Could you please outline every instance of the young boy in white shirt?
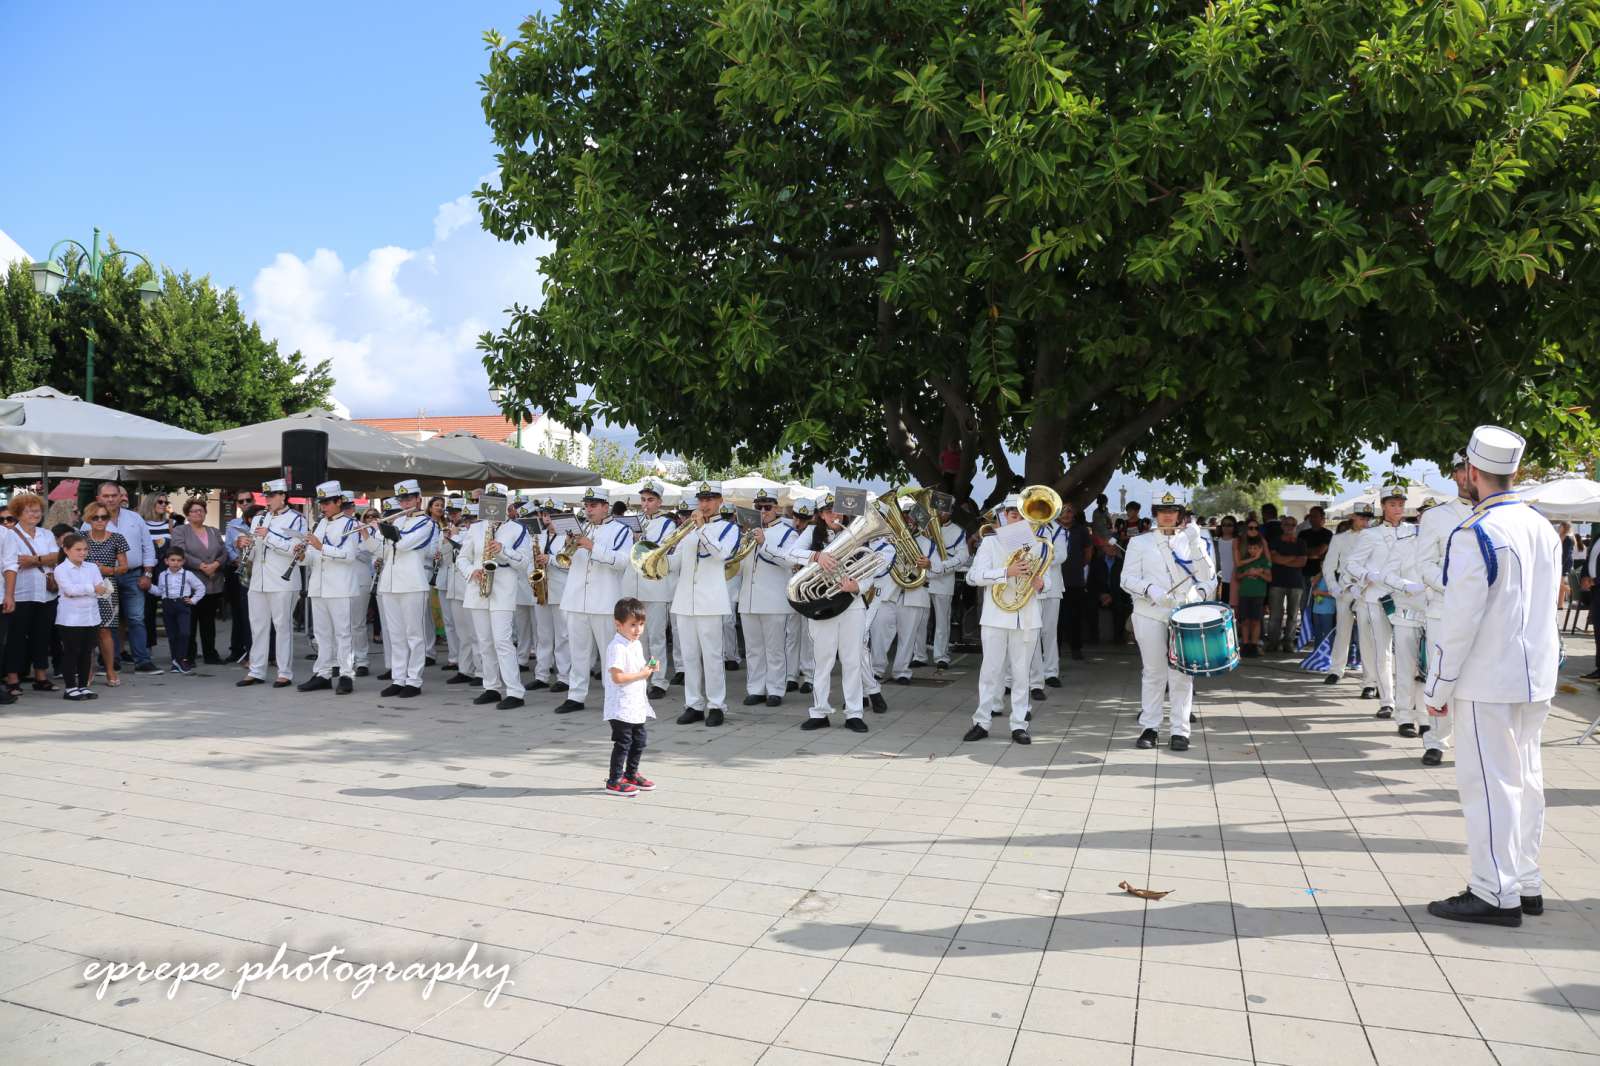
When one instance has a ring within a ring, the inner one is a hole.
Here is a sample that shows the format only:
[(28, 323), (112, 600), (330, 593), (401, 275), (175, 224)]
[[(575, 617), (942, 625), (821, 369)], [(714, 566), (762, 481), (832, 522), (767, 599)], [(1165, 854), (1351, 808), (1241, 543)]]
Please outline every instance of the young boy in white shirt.
[(193, 670), (193, 662), (182, 657), (188, 647), (192, 608), (205, 594), (204, 587), (196, 575), (184, 568), (185, 556), (182, 548), (168, 548), (164, 558), (165, 569), (159, 572), (150, 591), (160, 599), (163, 612), (163, 621), (172, 653), (172, 668), (175, 673), (186, 674)]
[(640, 638), (646, 623), (646, 606), (637, 598), (625, 597), (617, 601), (613, 614), (616, 634), (606, 648), (603, 657), (604, 706), (603, 717), (611, 726), (613, 745), (606, 788), (607, 794), (631, 797), (654, 788), (654, 783), (639, 774), (638, 767), (646, 742), (645, 721), (655, 716), (647, 695), (647, 680), (662, 668), (655, 658), (646, 660)]

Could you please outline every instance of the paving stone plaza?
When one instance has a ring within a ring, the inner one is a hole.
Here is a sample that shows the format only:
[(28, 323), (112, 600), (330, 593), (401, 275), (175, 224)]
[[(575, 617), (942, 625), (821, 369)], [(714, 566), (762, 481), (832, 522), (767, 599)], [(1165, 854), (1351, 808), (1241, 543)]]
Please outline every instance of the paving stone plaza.
[[(1218, 1063), (1558, 1066), (1600, 1062), (1600, 743), (1572, 743), (1599, 710), (1587, 637), (1568, 637), (1564, 686), (1544, 737), (1546, 914), (1514, 929), (1451, 925), (1428, 917), (1426, 902), (1460, 891), (1468, 873), (1452, 761), (1431, 770), (1350, 682), (1327, 688), (1286, 657), (1249, 660), (1239, 672), (1200, 684), (1193, 749), (1136, 751), (1137, 660), (1131, 646), (1094, 648), (1035, 711), (1032, 746), (961, 742), (975, 698), (976, 655), (907, 688), (886, 686), (889, 713), (868, 716), (872, 732), (801, 732), (802, 696), (776, 709), (738, 707), (743, 675), (730, 675), (731, 715), (723, 729), (675, 725), (672, 697), (658, 705), (643, 769), (660, 787), (631, 800), (601, 793), (610, 742), (597, 710), (557, 718), (548, 693), (511, 713), (471, 706), (472, 689), (443, 686), (435, 669), (420, 700), (379, 700), (371, 678), (350, 697), (233, 687), (234, 668), (129, 680), (88, 705), (30, 692), (0, 717), (0, 1063), (131, 1066), (553, 1063), (557, 1066), (916, 1066)], [(129, 975), (99, 991), (107, 961), (211, 967), (192, 981)], [(1125, 894), (1119, 883), (1171, 892), (1150, 902)]]

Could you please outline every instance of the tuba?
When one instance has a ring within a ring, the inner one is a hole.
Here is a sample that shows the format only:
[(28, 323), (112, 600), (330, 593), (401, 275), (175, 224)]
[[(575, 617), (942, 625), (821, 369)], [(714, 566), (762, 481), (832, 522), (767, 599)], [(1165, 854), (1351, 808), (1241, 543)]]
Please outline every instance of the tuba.
[[(1003, 584), (992, 586), (990, 591), (993, 602), (1001, 609), (1013, 613), (1023, 610), (1036, 593), (1032, 583), (1055, 561), (1053, 545), (1045, 544), (1042, 556), (1036, 555), (1033, 547), (1017, 548), (1007, 560), (1006, 567), (1020, 561), (1029, 564), (1028, 572), (1019, 577), (1008, 578)], [(1024, 519), (1029, 522), (1035, 532), (1054, 521), (1062, 506), (1062, 500), (1056, 492), (1047, 486), (1036, 485), (1027, 487), (1022, 491), (1019, 509)]]
[(931, 490), (906, 488), (896, 489), (878, 499), (877, 504), (887, 530), (887, 535), (895, 547), (895, 558), (890, 570), (890, 577), (903, 591), (919, 588), (927, 582), (928, 574), (913, 562), (922, 554), (914, 535), (899, 508), (899, 500), (904, 497), (917, 502), (925, 512), (931, 513)]
[(831, 574), (814, 561), (805, 565), (789, 580), (786, 591), (789, 604), (802, 616), (817, 620), (830, 619), (844, 612), (849, 606), (853, 595), (838, 588), (840, 580), (847, 577), (864, 586), (872, 581), (882, 565), (882, 559), (871, 547), (871, 542), (890, 531), (882, 515), (883, 508), (870, 507), (864, 516), (857, 518), (823, 550), (840, 564)]
[(702, 528), (692, 515), (683, 521), (659, 544), (643, 539), (634, 544), (631, 552), (630, 561), (635, 570), (644, 578), (655, 581), (665, 580), (668, 576), (668, 554), (686, 537)]

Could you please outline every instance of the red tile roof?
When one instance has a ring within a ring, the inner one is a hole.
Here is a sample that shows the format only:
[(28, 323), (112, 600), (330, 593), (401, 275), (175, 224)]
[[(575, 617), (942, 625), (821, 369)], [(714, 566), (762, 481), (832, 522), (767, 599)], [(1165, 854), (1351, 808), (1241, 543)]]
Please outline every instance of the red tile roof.
[[(445, 416), (425, 414), (424, 415), (393, 418), (354, 418), (357, 423), (397, 433), (431, 432), (438, 435), (459, 431), (470, 432), (484, 439), (503, 442), (515, 436), (517, 431), (516, 424), (496, 414)], [(539, 416), (535, 415), (532, 421), (537, 421)]]

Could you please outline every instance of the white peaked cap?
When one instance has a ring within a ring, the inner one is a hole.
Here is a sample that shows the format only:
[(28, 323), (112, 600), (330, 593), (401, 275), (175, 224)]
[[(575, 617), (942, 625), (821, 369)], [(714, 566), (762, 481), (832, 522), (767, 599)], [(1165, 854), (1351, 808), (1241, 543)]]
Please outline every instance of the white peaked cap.
[(263, 482), (261, 490), (264, 494), (279, 493), (285, 493), (288, 491), (287, 480), (280, 478)]
[(1509, 430), (1496, 426), (1480, 426), (1473, 431), (1467, 450), (1467, 457), (1472, 466), (1488, 473), (1508, 476), (1516, 473), (1526, 446), (1524, 438)]
[(393, 490), (396, 497), (402, 497), (410, 495), (420, 495), (421, 491), (419, 483), (414, 479), (407, 479), (394, 483)]
[(328, 500), (343, 497), (343, 490), (341, 484), (337, 480), (324, 482), (316, 486), (315, 494), (318, 500)]

